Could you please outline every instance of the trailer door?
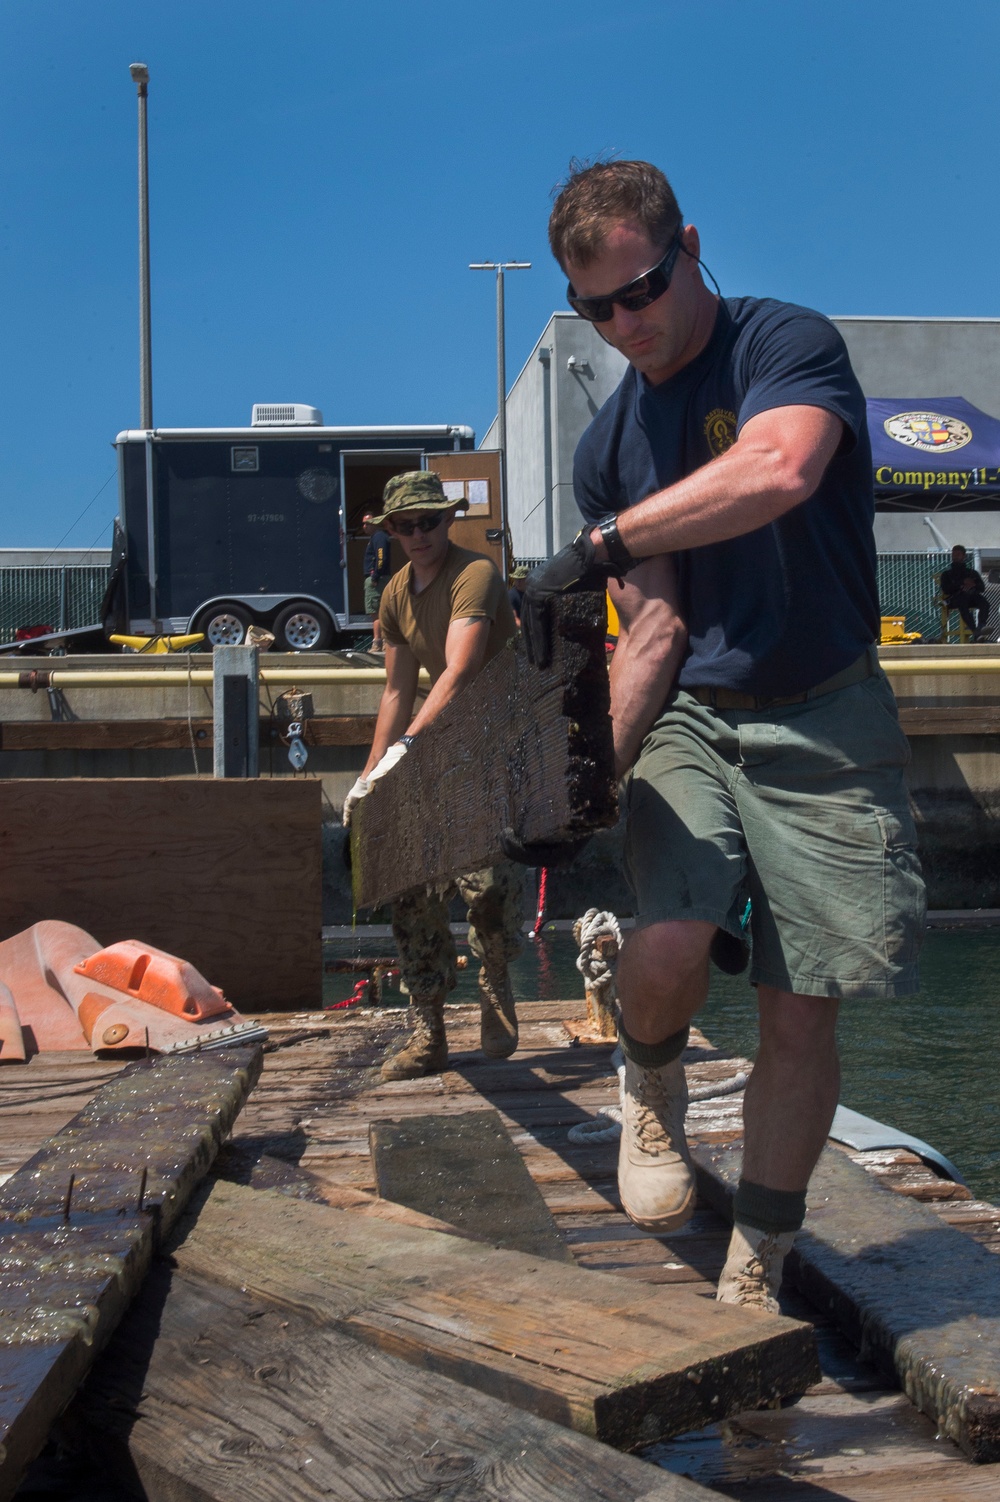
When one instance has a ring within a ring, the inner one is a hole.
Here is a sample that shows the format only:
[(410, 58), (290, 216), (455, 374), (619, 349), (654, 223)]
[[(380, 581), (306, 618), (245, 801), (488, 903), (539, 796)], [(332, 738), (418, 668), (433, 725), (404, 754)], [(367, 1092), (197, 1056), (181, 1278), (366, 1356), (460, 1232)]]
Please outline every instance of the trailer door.
[[(400, 446), (375, 449), (352, 449), (345, 447), (341, 449), (342, 508), (341, 519), (343, 545), (342, 560), (344, 575), (345, 607), (348, 627), (363, 628), (369, 624), (364, 608), (364, 584), (363, 559), (367, 541), (363, 526), (363, 517), (366, 512), (381, 513), (383, 489), (389, 479), (398, 474), (425, 467), (422, 449)], [(394, 570), (405, 562), (397, 546), (392, 555)]]
[(475, 450), (477, 451), (432, 453), (426, 456), (424, 467), (435, 471), (440, 475), (447, 495), (459, 502), (468, 502), (467, 509), (459, 513), (451, 529), (451, 538), (459, 546), (489, 557), (502, 574), (503, 570), (500, 464), (500, 450)]

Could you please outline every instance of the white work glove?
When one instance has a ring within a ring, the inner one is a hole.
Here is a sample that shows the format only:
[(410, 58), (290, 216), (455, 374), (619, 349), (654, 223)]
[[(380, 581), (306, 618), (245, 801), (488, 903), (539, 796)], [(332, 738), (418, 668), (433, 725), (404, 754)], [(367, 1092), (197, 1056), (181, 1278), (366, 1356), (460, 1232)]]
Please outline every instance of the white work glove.
[(380, 779), (393, 769), (406, 754), (408, 747), (402, 741), (398, 741), (389, 747), (389, 748), (375, 767), (368, 775), (368, 789), (375, 781)]
[(369, 791), (369, 780), (363, 777), (358, 777), (345, 799), (342, 812), (342, 824), (345, 829), (350, 827), (352, 811)]

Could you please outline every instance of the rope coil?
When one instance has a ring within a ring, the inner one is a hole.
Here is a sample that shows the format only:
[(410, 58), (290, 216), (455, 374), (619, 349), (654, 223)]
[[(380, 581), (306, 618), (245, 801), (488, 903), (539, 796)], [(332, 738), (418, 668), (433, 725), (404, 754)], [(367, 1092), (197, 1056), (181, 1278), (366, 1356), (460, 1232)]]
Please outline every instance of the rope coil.
[[(621, 1137), (624, 1088), (625, 1060), (619, 1047), (612, 1055), (611, 1061), (617, 1072), (619, 1084), (619, 1105), (601, 1108), (596, 1116), (589, 1121), (570, 1127), (567, 1135), (570, 1142), (587, 1145), (614, 1141)], [(729, 1079), (695, 1087), (689, 1091), (689, 1102), (711, 1100), (743, 1091), (749, 1079), (749, 1072), (742, 1070)]]

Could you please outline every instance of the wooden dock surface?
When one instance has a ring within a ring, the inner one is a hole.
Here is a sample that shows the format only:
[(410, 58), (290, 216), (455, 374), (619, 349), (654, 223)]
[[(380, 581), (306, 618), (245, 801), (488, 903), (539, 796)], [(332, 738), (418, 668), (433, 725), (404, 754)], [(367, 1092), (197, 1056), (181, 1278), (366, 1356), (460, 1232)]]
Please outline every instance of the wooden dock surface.
[[(571, 1144), (566, 1131), (618, 1099), (609, 1046), (573, 1046), (571, 1032), (584, 1014), (583, 1001), (521, 1003), (521, 1048), (510, 1061), (488, 1061), (478, 1051), (478, 1011), (470, 1007), (448, 1008), (452, 1069), (424, 1080), (381, 1083), (377, 1065), (405, 1030), (405, 1013), (396, 1010), (277, 1014), (266, 1019), (272, 1031), (262, 1079), (239, 1121), (229, 1156), (231, 1173), (250, 1182), (253, 1164), (262, 1154), (308, 1170), (322, 1180), (333, 1202), (355, 1203), (376, 1192), (368, 1138), (370, 1122), (493, 1108), (499, 1113), (578, 1264), (660, 1284), (680, 1284), (710, 1299), (723, 1262), (729, 1228), (711, 1208), (701, 1206), (687, 1226), (670, 1236), (652, 1236), (633, 1227), (620, 1210), (615, 1183), (616, 1142)], [(745, 1502), (972, 1502), (1000, 1497), (1000, 1465), (974, 1465), (950, 1441), (935, 1439), (934, 1426), (857, 1355), (852, 1345), (795, 1293), (783, 1297), (783, 1311), (815, 1323), (824, 1377), (789, 1409), (745, 1412), (732, 1421), (653, 1447), (647, 1459)], [(48, 1055), (0, 1073), (0, 1172), (10, 1172), (77, 1111), (114, 1067), (87, 1057)], [(847, 1155), (892, 1189), (921, 1201), (993, 1252), (1000, 1252), (1000, 1211), (932, 1172), (913, 1154), (900, 1149)], [(691, 1103), (687, 1125), (694, 1140), (722, 1145), (739, 1137), (742, 1096), (738, 1093)], [(730, 1079), (746, 1061), (727, 1057), (695, 1032), (685, 1060), (692, 1088)]]

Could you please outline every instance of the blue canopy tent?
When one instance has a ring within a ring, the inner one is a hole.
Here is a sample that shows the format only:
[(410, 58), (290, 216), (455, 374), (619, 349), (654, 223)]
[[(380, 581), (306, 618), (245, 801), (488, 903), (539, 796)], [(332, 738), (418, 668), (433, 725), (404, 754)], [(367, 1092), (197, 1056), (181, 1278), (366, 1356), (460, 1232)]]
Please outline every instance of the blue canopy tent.
[(868, 422), (873, 458), (876, 504), (879, 510), (894, 509), (926, 511), (995, 509), (1000, 501), (1000, 422), (958, 396), (929, 399), (882, 398), (867, 400)]

